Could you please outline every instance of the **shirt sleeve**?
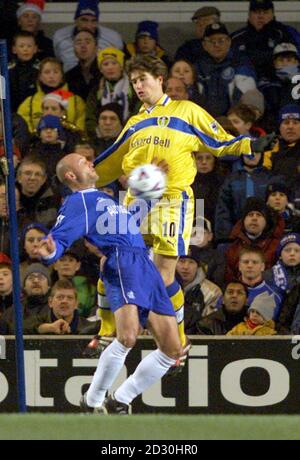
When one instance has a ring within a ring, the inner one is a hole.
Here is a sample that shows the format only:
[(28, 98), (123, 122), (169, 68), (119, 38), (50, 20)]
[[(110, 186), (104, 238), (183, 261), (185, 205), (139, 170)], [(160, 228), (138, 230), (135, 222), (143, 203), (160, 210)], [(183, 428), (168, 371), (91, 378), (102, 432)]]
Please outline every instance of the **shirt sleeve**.
[(43, 259), (43, 262), (48, 265), (52, 264), (61, 257), (66, 249), (70, 247), (73, 242), (88, 234), (89, 225), (88, 214), (88, 209), (86, 205), (84, 194), (76, 193), (76, 194), (69, 196), (61, 208), (55, 224), (50, 232), (56, 244), (56, 251), (48, 257)]

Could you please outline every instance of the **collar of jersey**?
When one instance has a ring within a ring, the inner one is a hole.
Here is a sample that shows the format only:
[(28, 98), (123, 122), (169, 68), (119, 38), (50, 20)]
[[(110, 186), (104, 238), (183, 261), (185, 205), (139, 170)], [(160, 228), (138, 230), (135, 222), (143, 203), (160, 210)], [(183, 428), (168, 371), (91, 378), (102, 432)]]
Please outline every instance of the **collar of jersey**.
[(140, 110), (140, 112), (146, 111), (149, 115), (156, 107), (160, 106), (164, 106), (168, 104), (171, 100), (169, 96), (167, 94), (163, 94), (163, 96), (158, 100), (156, 104), (148, 108), (144, 108), (146, 107), (143, 105)]
[(85, 189), (83, 190), (78, 191), (82, 193), (87, 193), (95, 191), (99, 191), (97, 188), (94, 187), (92, 188)]

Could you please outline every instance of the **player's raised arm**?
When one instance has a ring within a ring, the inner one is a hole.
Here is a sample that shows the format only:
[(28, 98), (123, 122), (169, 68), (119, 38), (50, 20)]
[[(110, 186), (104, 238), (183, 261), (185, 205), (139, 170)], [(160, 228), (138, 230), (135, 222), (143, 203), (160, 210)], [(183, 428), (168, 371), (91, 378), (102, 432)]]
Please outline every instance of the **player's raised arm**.
[(35, 251), (35, 255), (39, 256), (43, 258), (47, 258), (53, 254), (56, 250), (56, 245), (54, 240), (53, 239), (51, 234), (48, 234), (47, 238), (41, 240), (38, 247)]

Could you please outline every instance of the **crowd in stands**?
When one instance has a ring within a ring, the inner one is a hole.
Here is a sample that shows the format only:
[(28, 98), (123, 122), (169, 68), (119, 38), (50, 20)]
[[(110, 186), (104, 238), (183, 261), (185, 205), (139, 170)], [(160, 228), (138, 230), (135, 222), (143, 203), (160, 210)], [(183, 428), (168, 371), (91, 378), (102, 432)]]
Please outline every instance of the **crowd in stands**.
[[(271, 151), (249, 156), (216, 158), (211, 153), (194, 152), (197, 173), (192, 186), (196, 200), (204, 200), (204, 214), (195, 216), (189, 254), (178, 259), (177, 275), (185, 294), (185, 328), (187, 334), (220, 335), (251, 335), (300, 334), (300, 91), (297, 85), (300, 73), (300, 32), (289, 25), (276, 20), (273, 2), (268, 0), (250, 0), (247, 26), (230, 34), (217, 7), (204, 6), (196, 10), (191, 20), (195, 26), (195, 38), (178, 44), (175, 56), (171, 56), (160, 46), (158, 22), (144, 20), (137, 24), (134, 41), (125, 44), (118, 32), (102, 25), (97, 0), (78, 0), (73, 23), (56, 31), (52, 40), (45, 35), (42, 22), (45, 0), (27, 0), (19, 6), (14, 0), (0, 3), (6, 5), (6, 20), (1, 19), (0, 38), (8, 39), (13, 138), (13, 147), (16, 187), (15, 191), (21, 261), (20, 272), (25, 334), (96, 334), (100, 328), (97, 313), (97, 281), (100, 255), (85, 241), (76, 242), (51, 268), (46, 268), (34, 257), (34, 249), (56, 221), (57, 212), (68, 192), (56, 179), (56, 164), (64, 155), (75, 151), (92, 161), (115, 141), (128, 118), (139, 111), (140, 104), (126, 73), (126, 61), (138, 54), (153, 55), (162, 59), (169, 69), (169, 76), (165, 84), (166, 93), (173, 99), (190, 100), (203, 107), (231, 134), (258, 137), (276, 130), (279, 138)], [(14, 310), (6, 179), (0, 174), (0, 334), (14, 334)], [(118, 192), (127, 188), (123, 177), (103, 190), (118, 199)], [(0, 157), (5, 154), (2, 115), (0, 111)]]

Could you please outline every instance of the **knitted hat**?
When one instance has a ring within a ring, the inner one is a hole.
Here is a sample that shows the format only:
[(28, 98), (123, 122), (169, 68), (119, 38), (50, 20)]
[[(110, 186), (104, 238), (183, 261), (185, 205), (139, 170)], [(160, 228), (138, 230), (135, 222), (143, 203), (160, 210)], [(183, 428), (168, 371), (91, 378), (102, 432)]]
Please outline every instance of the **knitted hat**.
[(206, 38), (211, 36), (215, 34), (223, 34), (228, 36), (230, 35), (227, 28), (226, 28), (225, 24), (219, 22), (208, 25), (207, 28), (206, 26), (203, 36), (203, 38)]
[(274, 314), (275, 306), (276, 308), (276, 303), (274, 299), (274, 295), (270, 295), (266, 292), (262, 292), (262, 293), (256, 296), (252, 302), (248, 310), (249, 314), (251, 310), (255, 310), (267, 321), (272, 319)]
[(1, 252), (0, 253), (0, 264), (12, 265), (12, 262), (9, 256), (8, 257), (5, 253)]
[(146, 20), (148, 21), (143, 21), (139, 23), (137, 29), (135, 37), (136, 39), (139, 37), (143, 36), (147, 36), (153, 39), (157, 42), (159, 41), (158, 30), (158, 23), (153, 21), (150, 21)]
[(254, 197), (248, 197), (246, 201), (242, 214), (242, 220), (244, 220), (249, 213), (254, 211), (258, 212), (264, 216), (268, 223), (271, 217), (271, 213), (268, 207), (264, 201), (262, 199)]
[(118, 62), (123, 69), (124, 65), (124, 59), (125, 55), (121, 50), (114, 48), (106, 48), (99, 51), (97, 57), (98, 66), (100, 67), (100, 66), (104, 60), (109, 59), (110, 59), (114, 60)]
[(123, 123), (123, 110), (120, 104), (116, 103), (117, 102), (113, 102), (111, 103), (105, 104), (100, 107), (98, 111), (98, 119), (100, 115), (100, 114), (104, 112), (105, 111), (110, 111), (115, 113), (118, 117), (122, 125)]
[(17, 18), (20, 18), (21, 15), (29, 11), (34, 12), (40, 16), (41, 18), (45, 5), (45, 0), (27, 0), (19, 7), (16, 13)]
[(47, 128), (56, 129), (60, 132), (63, 130), (61, 123), (60, 117), (52, 115), (46, 115), (42, 117), (39, 122), (37, 128), (38, 133), (42, 130)]
[(253, 90), (249, 90), (242, 95), (240, 99), (240, 104), (244, 104), (256, 108), (262, 115), (264, 112), (265, 108), (264, 97), (262, 93), (258, 90), (256, 89), (251, 89)]
[(283, 120), (288, 119), (295, 119), (300, 121), (300, 106), (296, 104), (288, 104), (281, 108), (279, 112), (279, 124), (281, 124)]
[(51, 284), (51, 280), (50, 275), (48, 268), (43, 265), (40, 263), (34, 263), (30, 265), (27, 268), (24, 273), (23, 281), (24, 283), (26, 279), (30, 274), (37, 273), (44, 275), (47, 280), (49, 285)]
[(285, 246), (291, 243), (295, 243), (300, 245), (300, 234), (296, 233), (289, 233), (282, 238), (277, 247), (276, 252), (277, 257), (280, 257), (281, 253)]
[(218, 17), (220, 17), (220, 11), (216, 8), (212, 6), (208, 6), (200, 8), (198, 10), (197, 9), (191, 19), (193, 21), (197, 20), (198, 18), (210, 16), (214, 15)]
[(31, 223), (29, 224), (23, 228), (22, 233), (22, 239), (24, 239), (28, 231), (29, 231), (32, 229), (36, 229), (42, 232), (46, 235), (48, 235), (49, 231), (46, 227), (39, 223)]
[(99, 0), (79, 0), (78, 3), (76, 11), (74, 17), (75, 20), (79, 17), (86, 15), (94, 16), (98, 20), (100, 14), (98, 4)]
[(188, 249), (188, 254), (180, 256), (180, 259), (182, 259), (186, 258), (194, 260), (197, 264), (198, 266), (200, 263), (200, 248), (196, 247), (198, 246), (190, 245)]
[(45, 95), (42, 101), (43, 103), (48, 100), (53, 100), (57, 102), (65, 109), (67, 109), (68, 105), (68, 99), (74, 95), (75, 94), (70, 91), (62, 89), (58, 89)]
[(268, 0), (251, 0), (249, 6), (249, 11), (263, 10), (274, 9), (274, 6), (272, 1)]
[(286, 195), (289, 200), (290, 191), (289, 189), (284, 183), (280, 182), (273, 182), (275, 183), (271, 183), (267, 186), (266, 193), (266, 202), (271, 194), (276, 192), (280, 192)]

